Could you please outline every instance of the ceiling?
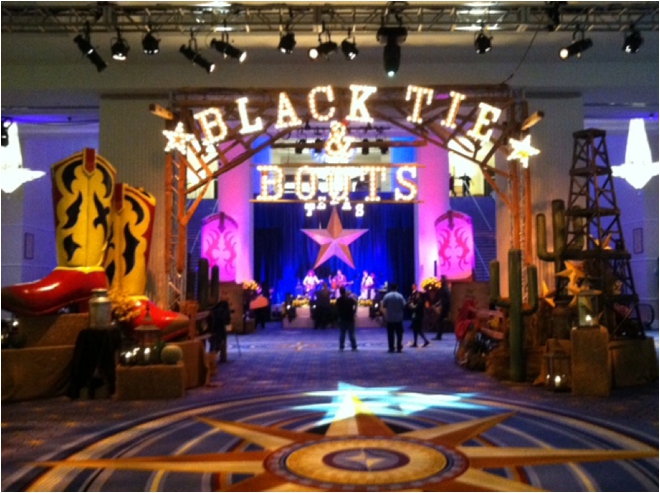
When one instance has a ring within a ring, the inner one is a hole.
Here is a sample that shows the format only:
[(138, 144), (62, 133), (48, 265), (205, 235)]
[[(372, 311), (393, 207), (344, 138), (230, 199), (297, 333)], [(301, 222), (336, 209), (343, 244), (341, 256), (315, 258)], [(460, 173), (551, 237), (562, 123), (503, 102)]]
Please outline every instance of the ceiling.
[[(248, 2), (212, 7), (209, 3), (101, 2), (2, 2), (2, 114), (66, 108), (93, 111), (102, 95), (140, 93), (163, 94), (181, 87), (284, 87), (298, 85), (313, 87), (317, 78), (338, 83), (362, 78), (378, 85), (437, 84), (498, 84), (504, 82), (529, 94), (547, 97), (574, 92), (583, 96), (587, 118), (644, 116), (658, 118), (658, 3), (562, 2), (320, 2), (277, 4), (270, 2)], [(386, 79), (382, 67), (383, 48), (375, 35), (382, 24), (407, 26), (408, 34), (401, 46), (401, 67), (395, 79)], [(318, 44), (319, 34), (325, 26), (324, 41), (328, 35), (339, 44), (352, 30), (360, 52), (357, 59), (349, 63), (340, 52), (325, 60), (309, 61), (306, 50)], [(218, 69), (212, 75), (190, 67), (178, 50), (191, 42), (191, 31), (203, 55), (218, 62)], [(234, 60), (224, 60), (208, 46), (211, 40), (223, 37), (217, 26), (228, 27), (227, 40), (249, 53), (246, 62), (240, 65)], [(101, 74), (80, 54), (72, 40), (78, 32), (85, 34), (88, 21), (90, 40), (109, 65)], [(572, 42), (577, 25), (594, 44), (580, 59), (558, 60), (558, 49)], [(630, 22), (635, 22), (645, 41), (637, 54), (627, 54), (622, 51), (623, 37)], [(109, 50), (119, 25), (131, 48), (127, 62), (112, 61)], [(276, 50), (281, 30), (287, 26), (296, 33), (297, 45), (292, 55), (282, 55)], [(148, 24), (161, 41), (158, 56), (143, 55), (140, 43)], [(474, 38), (482, 23), (492, 40), (492, 51), (482, 55), (475, 54)], [(552, 30), (548, 27), (552, 17), (546, 8), (556, 4), (561, 14)]]

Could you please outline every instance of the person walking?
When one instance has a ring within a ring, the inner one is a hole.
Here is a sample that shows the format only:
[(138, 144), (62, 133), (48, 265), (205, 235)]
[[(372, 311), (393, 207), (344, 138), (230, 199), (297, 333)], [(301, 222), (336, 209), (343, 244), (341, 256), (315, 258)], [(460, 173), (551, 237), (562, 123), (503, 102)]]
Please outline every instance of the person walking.
[(385, 311), (384, 317), (387, 325), (388, 345), (388, 352), (393, 353), (395, 349), (395, 337), (396, 339), (396, 349), (398, 353), (402, 352), (403, 324), (403, 318), (406, 301), (402, 295), (397, 291), (398, 287), (396, 283), (392, 283), (389, 287), (389, 291), (383, 299), (381, 304)]
[(339, 329), (340, 329), (339, 346), (340, 351), (344, 351), (346, 333), (348, 333), (352, 351), (357, 351), (357, 346), (355, 330), (355, 313), (357, 309), (357, 302), (352, 296), (348, 296), (345, 287), (341, 287), (339, 290), (340, 294), (336, 301), (336, 305)]
[(412, 284), (412, 292), (408, 300), (408, 306), (412, 312), (412, 321), (410, 327), (413, 333), (414, 339), (413, 343), (410, 347), (417, 347), (417, 341), (419, 336), (424, 342), (422, 347), (428, 346), (430, 342), (426, 337), (423, 330), (423, 322), (425, 307), (424, 295), (417, 288), (417, 284)]

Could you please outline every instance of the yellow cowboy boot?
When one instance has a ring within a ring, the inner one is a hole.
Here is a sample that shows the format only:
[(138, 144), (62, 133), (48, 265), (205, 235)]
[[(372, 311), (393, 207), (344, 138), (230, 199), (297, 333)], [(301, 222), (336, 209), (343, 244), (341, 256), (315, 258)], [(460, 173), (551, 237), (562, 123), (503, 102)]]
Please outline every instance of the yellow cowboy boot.
[(76, 304), (85, 311), (93, 289), (107, 288), (108, 284), (103, 265), (103, 260), (110, 231), (109, 217), (116, 172), (112, 165), (96, 153), (95, 149), (85, 149), (51, 166), (55, 222), (57, 259), (58, 265), (51, 274), (40, 280), (2, 288), (2, 309), (22, 315), (43, 315), (56, 313), (61, 308)]
[(147, 270), (152, 237), (156, 201), (152, 195), (143, 190), (120, 183), (115, 186), (115, 192), (112, 204), (112, 231), (106, 254), (105, 270), (112, 289), (117, 289), (133, 300), (139, 308), (139, 315), (129, 321), (134, 328), (142, 324), (148, 311), (152, 319), (152, 323), (162, 330), (161, 338), (166, 341), (188, 332), (188, 318), (180, 313), (164, 310), (158, 307), (145, 296), (147, 281)]

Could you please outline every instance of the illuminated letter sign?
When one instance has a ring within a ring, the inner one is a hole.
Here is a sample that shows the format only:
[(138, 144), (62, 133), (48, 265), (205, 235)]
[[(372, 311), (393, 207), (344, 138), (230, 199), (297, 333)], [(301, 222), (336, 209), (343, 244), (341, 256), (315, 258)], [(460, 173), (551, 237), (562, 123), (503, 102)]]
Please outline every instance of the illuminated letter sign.
[(489, 140), (492, 134), (492, 128), (487, 130), (484, 134), (481, 129), (489, 124), (497, 121), (501, 113), (501, 110), (485, 103), (482, 102), (478, 104), (481, 110), (473, 128), (467, 132), (469, 136), (471, 136), (486, 143)]
[[(283, 184), (284, 180), (284, 174), (282, 169), (277, 166), (258, 166), (257, 169), (261, 174), (260, 184), (261, 182), (261, 192), (259, 196), (257, 196), (257, 200), (278, 200), (284, 195), (284, 188)], [(275, 189), (271, 195), (269, 192), (269, 188), (271, 186)], [(270, 177), (269, 176), (272, 172), (274, 176)]]
[(240, 134), (246, 134), (253, 133), (259, 131), (263, 129), (262, 119), (259, 117), (256, 118), (253, 124), (250, 124), (249, 120), (246, 106), (248, 102), (248, 97), (243, 97), (236, 100), (236, 103), (238, 107), (241, 123), (241, 127)]
[(452, 102), (445, 120), (442, 121), (442, 125), (452, 129), (456, 127), (455, 119), (460, 107), (460, 103), (465, 99), (465, 95), (457, 92), (451, 91), (450, 95), (452, 99)]
[(281, 129), (299, 126), (303, 123), (299, 118), (288, 96), (285, 92), (281, 92), (279, 96), (278, 117), (275, 126), (277, 129)]
[(406, 95), (406, 101), (410, 101), (412, 97), (412, 93), (415, 93), (415, 101), (412, 115), (407, 117), (407, 120), (412, 123), (419, 124), (423, 122), (422, 118), (420, 117), (423, 98), (426, 97), (426, 104), (427, 106), (431, 104), (434, 91), (433, 89), (410, 85), (409, 84)]
[[(205, 138), (204, 143), (207, 144), (213, 144), (221, 141), (226, 138), (228, 130), (226, 125), (224, 122), (222, 114), (218, 108), (210, 108), (194, 115), (194, 119), (199, 121), (203, 133)], [(215, 135), (213, 131), (216, 127), (218, 130)], [(212, 121), (208, 119), (212, 117)]]
[(416, 167), (412, 166), (402, 166), (397, 169), (396, 176), (397, 183), (402, 187), (408, 189), (409, 193), (406, 195), (402, 193), (398, 186), (395, 189), (395, 200), (400, 201), (409, 201), (414, 199), (417, 195), (417, 187), (415, 183), (405, 178), (403, 175), (406, 172), (410, 173), (411, 178), (417, 178)]
[(308, 96), (309, 109), (312, 116), (314, 118), (320, 122), (326, 122), (333, 118), (336, 110), (333, 105), (324, 116), (318, 113), (315, 97), (317, 93), (325, 93), (328, 101), (330, 103), (334, 102), (334, 95), (332, 86), (328, 85), (329, 86), (320, 86), (311, 90)]
[(377, 88), (373, 86), (349, 85), (352, 95), (349, 115), (345, 118), (350, 121), (369, 123), (373, 122), (373, 118), (370, 115), (365, 105), (366, 99), (372, 94), (377, 93)]

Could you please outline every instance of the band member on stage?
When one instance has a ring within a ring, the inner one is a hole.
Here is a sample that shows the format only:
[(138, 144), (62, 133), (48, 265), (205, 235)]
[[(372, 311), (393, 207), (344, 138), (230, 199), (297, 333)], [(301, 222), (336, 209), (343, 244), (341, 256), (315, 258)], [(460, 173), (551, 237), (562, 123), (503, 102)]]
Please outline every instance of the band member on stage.
[(303, 281), (304, 290), (306, 295), (308, 295), (316, 290), (316, 288), (320, 282), (320, 281), (313, 270), (309, 270), (306, 276)]
[(366, 269), (363, 273), (363, 277), (361, 283), (360, 299), (371, 299), (370, 295), (373, 287), (373, 279), (369, 273)]
[(342, 271), (338, 269), (336, 274), (332, 280), (332, 286), (335, 297), (339, 297), (340, 293), (339, 290), (347, 285), (347, 281), (346, 277), (342, 272)]

